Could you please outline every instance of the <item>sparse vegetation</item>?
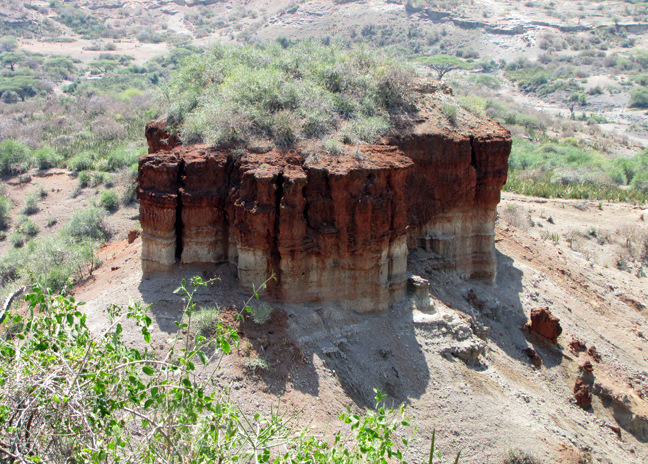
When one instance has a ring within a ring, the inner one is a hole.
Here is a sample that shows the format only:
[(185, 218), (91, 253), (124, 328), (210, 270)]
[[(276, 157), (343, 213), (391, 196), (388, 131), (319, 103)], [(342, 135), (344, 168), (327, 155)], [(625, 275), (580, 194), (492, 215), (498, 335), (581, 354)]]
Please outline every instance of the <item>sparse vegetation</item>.
[(99, 201), (99, 205), (103, 208), (111, 212), (113, 212), (119, 208), (119, 196), (113, 189), (103, 191), (100, 195)]
[(285, 48), (277, 43), (263, 49), (251, 46), (239, 47), (217, 46), (204, 54), (190, 56), (175, 74), (165, 92), (170, 106), (170, 119), (177, 122), (183, 140), (188, 143), (204, 140), (213, 144), (243, 142), (255, 137), (269, 139), (279, 146), (290, 146), (300, 141), (343, 133), (347, 140), (374, 142), (380, 136), (385, 134), (398, 118), (415, 109), (408, 89), (414, 72), (384, 53), (364, 48), (345, 50), (336, 45), (324, 46), (314, 41), (307, 41)]
[(643, 203), (648, 200), (648, 191), (644, 179), (648, 179), (648, 152), (642, 152), (632, 158), (618, 158), (611, 160), (595, 150), (581, 148), (578, 144), (568, 140), (561, 143), (551, 142), (537, 144), (516, 140), (509, 161), (509, 176), (505, 189), (514, 192), (548, 198), (593, 199), (624, 201)]
[(10, 219), (9, 214), (14, 205), (9, 200), (3, 196), (0, 196), (0, 230), (4, 230), (8, 227), (10, 223)]
[[(159, 358), (147, 347), (151, 342), (151, 320), (142, 304), (134, 303), (126, 307), (109, 305), (107, 310), (113, 324), (98, 336), (91, 331), (74, 298), (54, 295), (39, 283), (33, 284), (31, 293), (25, 297), (32, 317), (12, 316), (12, 335), (0, 339), (0, 402), (1, 410), (19, 412), (32, 418), (28, 423), (16, 422), (11, 414), (0, 415), (0, 439), (15, 445), (13, 453), (56, 462), (73, 459), (94, 462), (118, 460), (146, 462), (174, 461), (177, 457), (188, 463), (220, 460), (247, 462), (268, 461), (272, 452), (274, 462), (381, 462), (403, 462), (410, 439), (398, 436), (411, 425), (402, 407), (396, 411), (382, 406), (386, 396), (376, 389), (376, 409), (360, 415), (348, 410), (339, 417), (352, 431), (345, 439), (339, 431), (330, 444), (306, 430), (300, 431), (290, 417), (273, 412), (266, 420), (258, 414), (250, 418), (218, 390), (206, 394), (201, 374), (211, 362), (219, 364), (237, 338), (236, 327), (220, 326), (208, 337), (199, 334), (189, 343), (195, 291), (208, 283), (197, 277), (188, 284), (184, 280), (179, 290), (185, 295), (184, 317), (190, 322), (179, 324), (186, 334), (178, 332), (166, 357)], [(144, 348), (134, 348), (123, 341), (123, 325), (134, 320), (142, 334)], [(267, 362), (255, 357), (254, 369), (267, 369)], [(441, 456), (432, 440), (430, 461)], [(43, 366), (57, 366), (57, 376), (51, 376)], [(208, 356), (203, 348), (213, 344), (217, 348)], [(61, 436), (61, 427), (72, 432)], [(7, 456), (7, 450), (2, 448), (0, 456)]]
[(450, 104), (444, 104), (441, 109), (442, 113), (447, 120), (454, 126), (457, 122), (458, 109), (457, 106)]
[(264, 302), (259, 303), (250, 305), (246, 308), (250, 316), (255, 323), (259, 325), (263, 325), (270, 319), (271, 313), (273, 309), (269, 304)]
[(518, 449), (510, 449), (506, 451), (506, 455), (503, 461), (503, 464), (542, 464), (542, 461), (523, 451)]

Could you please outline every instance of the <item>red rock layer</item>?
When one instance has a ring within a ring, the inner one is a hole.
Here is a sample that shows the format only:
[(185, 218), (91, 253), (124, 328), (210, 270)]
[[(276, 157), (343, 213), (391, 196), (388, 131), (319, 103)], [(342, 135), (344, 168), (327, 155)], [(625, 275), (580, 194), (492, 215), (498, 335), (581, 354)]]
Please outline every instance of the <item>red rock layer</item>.
[(166, 129), (166, 119), (160, 119), (147, 124), (145, 130), (145, 134), (149, 148), (149, 154), (172, 149), (182, 144), (178, 136), (174, 134), (169, 134)]
[(463, 277), (494, 283), (496, 267), (494, 244), (494, 227), (496, 207), (499, 202), (501, 189), (506, 181), (511, 142), (510, 134), (499, 126), (492, 123), (494, 131), (475, 135), (464, 135), (454, 132), (432, 133), (417, 133), (400, 138), (396, 142), (404, 153), (414, 161), (415, 169), (411, 170), (408, 179), (408, 245), (411, 250), (417, 249), (429, 255), (431, 263), (439, 270), (457, 272)]
[(407, 221), (406, 180), (413, 163), (394, 146), (366, 147), (355, 159), (320, 155), (315, 161), (306, 161), (297, 153), (236, 154), (232, 152), (193, 146), (141, 157), (138, 182), (143, 232), (143, 272), (166, 270), (174, 264), (176, 255), (184, 264), (203, 264), (229, 262), (236, 268), (241, 284), (248, 287), (262, 283), (274, 272), (277, 279), (271, 290), (283, 300), (310, 301), (323, 299), (352, 304), (356, 310), (367, 311), (387, 307), (405, 295), (407, 253), (406, 232)]
[[(283, 300), (304, 301), (322, 300), (344, 302), (361, 311), (385, 308), (405, 295), (407, 252), (415, 250), (437, 269), (454, 272), (464, 277), (495, 282), (494, 229), (495, 211), (506, 176), (511, 142), (509, 133), (496, 124), (488, 123), (489, 131), (464, 136), (455, 132), (414, 133), (394, 141), (393, 145), (367, 146), (354, 155), (317, 155), (305, 160), (299, 153), (271, 151), (263, 154), (211, 149), (204, 146), (181, 146), (140, 158), (138, 185), (143, 233), (143, 268), (146, 273), (169, 269), (178, 259), (185, 264), (232, 263), (243, 286), (259, 285), (274, 272), (277, 279), (271, 290)], [(147, 128), (150, 149), (163, 146), (154, 138), (162, 129), (150, 132)]]

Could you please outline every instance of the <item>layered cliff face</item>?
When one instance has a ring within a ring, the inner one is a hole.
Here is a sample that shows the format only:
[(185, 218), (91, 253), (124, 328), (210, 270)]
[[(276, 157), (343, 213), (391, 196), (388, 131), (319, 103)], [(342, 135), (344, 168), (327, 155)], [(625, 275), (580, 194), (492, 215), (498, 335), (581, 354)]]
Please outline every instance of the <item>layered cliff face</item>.
[(276, 279), (269, 286), (274, 295), (288, 301), (313, 301), (322, 299), (352, 304), (356, 310), (365, 311), (387, 306), (404, 297), (407, 277), (407, 204), (406, 179), (414, 163), (394, 146), (371, 146), (363, 148), (353, 160), (323, 155), (307, 162), (299, 153), (281, 153), (274, 151), (260, 154), (213, 150), (205, 146), (190, 146), (145, 156), (140, 160), (138, 196), (140, 200), (143, 248), (142, 265), (145, 273), (168, 270), (178, 261), (189, 266), (228, 262), (233, 265), (243, 286), (260, 285), (274, 272)]
[[(382, 310), (405, 297), (408, 253), (416, 252), (417, 259), (427, 260), (431, 268), (458, 273), (461, 277), (495, 281), (494, 229), (495, 211), (506, 176), (511, 142), (509, 133), (495, 123), (485, 122), (464, 133), (422, 121), (409, 133), (391, 140), (385, 145), (364, 146), (350, 155), (319, 154), (305, 159), (299, 151), (254, 153), (243, 150), (216, 149), (201, 145), (171, 147), (165, 133), (157, 142), (149, 140), (150, 154), (140, 159), (138, 186), (143, 233), (142, 265), (145, 273), (170, 270), (177, 262), (187, 265), (208, 265), (230, 262), (244, 287), (258, 286), (274, 273), (276, 278), (269, 287), (273, 295), (285, 301), (326, 301), (342, 304), (359, 311)], [(146, 133), (159, 135), (164, 127), (159, 127)]]

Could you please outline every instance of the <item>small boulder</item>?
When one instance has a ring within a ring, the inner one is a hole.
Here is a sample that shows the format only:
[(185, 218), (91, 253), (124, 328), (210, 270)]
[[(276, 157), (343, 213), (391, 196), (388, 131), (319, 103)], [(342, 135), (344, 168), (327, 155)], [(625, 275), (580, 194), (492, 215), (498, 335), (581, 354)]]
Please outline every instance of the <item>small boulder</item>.
[(562, 333), (562, 329), (559, 323), (559, 319), (551, 314), (548, 307), (543, 308), (535, 308), (531, 310), (530, 317), (530, 321), (524, 326), (529, 330), (546, 338), (553, 343), (557, 343), (558, 336)]
[(588, 372), (591, 373), (593, 372), (593, 366), (590, 361), (585, 361), (580, 367), (582, 371)]
[(532, 348), (528, 348), (524, 351), (530, 359), (531, 363), (536, 367), (538, 367), (542, 365), (542, 359), (538, 353)]
[(138, 238), (140, 237), (141, 233), (142, 232), (136, 229), (131, 229), (128, 234), (128, 243), (131, 244)]
[(574, 337), (572, 337), (572, 340), (568, 345), (571, 351), (578, 355), (581, 352), (583, 352), (587, 350), (586, 343), (581, 340)]
[(577, 403), (582, 409), (587, 410), (591, 407), (592, 399), (592, 395), (589, 388), (582, 380), (578, 379), (575, 384), (574, 389), (574, 397)]
[(601, 354), (599, 353), (594, 345), (592, 345), (587, 351), (588, 355), (590, 355), (594, 361), (598, 363), (601, 362)]

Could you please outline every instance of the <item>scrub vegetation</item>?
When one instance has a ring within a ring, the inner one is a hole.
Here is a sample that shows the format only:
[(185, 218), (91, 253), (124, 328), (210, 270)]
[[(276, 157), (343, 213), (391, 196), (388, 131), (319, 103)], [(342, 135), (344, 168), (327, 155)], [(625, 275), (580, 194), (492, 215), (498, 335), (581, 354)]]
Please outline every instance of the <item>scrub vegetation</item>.
[(168, 101), (171, 126), (178, 124), (182, 139), (188, 143), (202, 141), (213, 144), (240, 143), (255, 139), (271, 140), (278, 146), (287, 147), (304, 140), (334, 137), (346, 143), (375, 142), (382, 136), (406, 123), (409, 115), (416, 110), (411, 92), (414, 70), (386, 53), (365, 47), (346, 48), (336, 44), (324, 45), (319, 40), (308, 40), (285, 48), (278, 43), (265, 46), (217, 46), (203, 53), (188, 57), (174, 74), (164, 92)]

